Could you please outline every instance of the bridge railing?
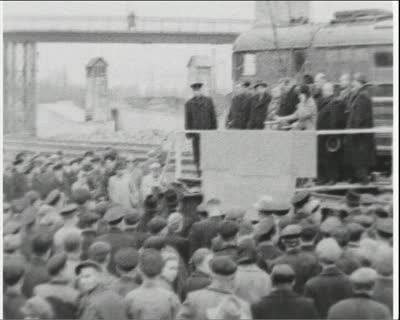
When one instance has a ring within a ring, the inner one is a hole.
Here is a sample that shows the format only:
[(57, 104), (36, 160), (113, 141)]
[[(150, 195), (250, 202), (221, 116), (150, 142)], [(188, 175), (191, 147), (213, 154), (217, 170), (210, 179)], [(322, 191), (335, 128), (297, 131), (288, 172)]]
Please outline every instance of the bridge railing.
[(202, 33), (240, 33), (250, 29), (253, 25), (253, 20), (223, 19), (195, 18), (177, 18), (173, 17), (169, 18), (151, 17), (136, 17), (133, 24), (127, 16), (73, 16), (69, 17), (63, 16), (3, 16), (3, 29), (5, 32), (18, 31), (76, 31), (99, 32), (104, 31), (127, 32), (153, 32), (162, 33), (179, 32)]

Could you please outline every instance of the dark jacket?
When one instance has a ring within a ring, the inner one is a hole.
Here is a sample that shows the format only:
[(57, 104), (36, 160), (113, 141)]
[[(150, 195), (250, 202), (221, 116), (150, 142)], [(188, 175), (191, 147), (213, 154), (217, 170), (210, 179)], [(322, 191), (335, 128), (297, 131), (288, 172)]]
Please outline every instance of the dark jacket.
[(270, 294), (251, 306), (252, 315), (254, 319), (319, 319), (318, 314), (313, 304), (312, 300), (302, 297), (292, 291), (286, 290), (275, 290)]
[(128, 293), (135, 289), (139, 287), (141, 283), (141, 279), (139, 276), (135, 277), (126, 276), (124, 275), (117, 279), (110, 285), (109, 289), (113, 291), (122, 297), (125, 298)]
[(82, 297), (79, 304), (79, 309), (78, 313), (79, 319), (84, 320), (95, 320), (108, 319), (123, 320), (127, 319), (125, 311), (125, 307), (123, 301), (119, 295), (110, 290), (108, 290), (103, 287), (98, 287), (88, 294)]
[(312, 298), (321, 318), (326, 318), (329, 308), (339, 301), (350, 297), (353, 294), (351, 282), (345, 274), (336, 267), (332, 267), (322, 271), (319, 275), (309, 280), (306, 284), (304, 292), (304, 296)]
[(273, 261), (282, 255), (283, 255), (283, 253), (278, 247), (271, 243), (266, 242), (262, 242), (257, 245), (257, 253), (259, 261), (258, 265), (264, 270), (268, 272), (270, 272), (272, 268)]
[(211, 248), (211, 243), (213, 238), (217, 235), (218, 231), (218, 224), (222, 219), (219, 217), (210, 217), (206, 219), (193, 224), (189, 236), (191, 254), (198, 249), (204, 247)]
[(212, 240), (212, 244), (211, 247), (213, 251), (215, 256), (228, 256), (235, 260), (237, 259), (238, 251), (238, 247), (236, 241), (226, 241), (221, 238), (218, 236)]
[(184, 290), (184, 295), (183, 300), (185, 299), (187, 294), (193, 291), (203, 289), (210, 285), (212, 281), (210, 276), (200, 271), (196, 270), (188, 277), (185, 283)]
[[(371, 167), (375, 165), (376, 159), (376, 151), (374, 134), (353, 134), (345, 136), (344, 146), (345, 163), (353, 167)], [(354, 93), (350, 100), (350, 105), (346, 128), (349, 129), (370, 128), (374, 128), (372, 101), (368, 93), (365, 89), (361, 88), (358, 92)]]
[(343, 300), (332, 306), (329, 311), (327, 319), (358, 319), (385, 320), (392, 319), (389, 309), (384, 305), (380, 303), (375, 301), (369, 296), (365, 294), (356, 294), (352, 297), (348, 299)]
[(113, 259), (115, 254), (119, 249), (124, 248), (130, 247), (135, 248), (135, 244), (133, 239), (118, 228), (113, 227), (109, 229), (108, 233), (102, 235), (96, 238), (93, 242), (102, 241), (107, 242), (111, 247), (111, 260), (109, 268), (111, 272), (115, 274), (115, 266), (114, 259)]
[(375, 285), (372, 296), (373, 299), (385, 305), (390, 309), (392, 315), (393, 313), (393, 278), (391, 277), (386, 277), (380, 276), (375, 280)]
[(249, 119), (247, 125), (247, 129), (264, 129), (267, 116), (268, 112), (268, 108), (271, 101), (271, 97), (269, 94), (265, 93), (265, 94), (261, 96), (257, 94), (258, 95), (254, 95), (252, 99), (250, 112)]
[(287, 93), (283, 95), (279, 108), (278, 112), (278, 116), (287, 116), (292, 114), (296, 111), (296, 107), (299, 102), (300, 102), (297, 94), (295, 90), (297, 86), (293, 86)]
[(296, 277), (294, 288), (294, 291), (300, 294), (303, 294), (305, 284), (308, 280), (317, 275), (320, 271), (320, 267), (318, 261), (314, 255), (304, 252), (299, 249), (297, 249), (286, 253), (276, 259), (273, 263), (273, 265), (282, 264), (289, 264), (293, 269), (295, 271)]
[(149, 233), (137, 230), (137, 228), (135, 227), (126, 227), (124, 231), (125, 234), (133, 239), (133, 241), (137, 249), (141, 248), (146, 239), (150, 236)]
[(230, 129), (246, 129), (251, 109), (251, 104), (252, 96), (248, 93), (242, 93), (233, 97), (231, 107), (228, 116), (227, 115), (226, 127)]
[(217, 129), (217, 119), (213, 102), (211, 98), (203, 96), (194, 97), (187, 101), (185, 105), (185, 130), (202, 130)]
[(26, 301), (26, 297), (23, 294), (6, 290), (3, 297), (3, 316), (5, 320), (11, 319), (15, 320), (20, 319), (24, 319), (24, 316), (21, 310), (21, 309), (24, 305)]
[(171, 246), (171, 247), (175, 248), (185, 263), (187, 264), (190, 258), (190, 244), (189, 240), (178, 235), (174, 234), (168, 234), (165, 238), (166, 244)]
[(31, 260), (26, 269), (24, 277), (24, 282), (22, 287), (22, 291), (24, 295), (28, 298), (32, 297), (33, 293), (33, 290), (37, 285), (48, 282), (50, 279), (47, 269), (46, 265), (47, 261), (44, 260), (35, 256)]

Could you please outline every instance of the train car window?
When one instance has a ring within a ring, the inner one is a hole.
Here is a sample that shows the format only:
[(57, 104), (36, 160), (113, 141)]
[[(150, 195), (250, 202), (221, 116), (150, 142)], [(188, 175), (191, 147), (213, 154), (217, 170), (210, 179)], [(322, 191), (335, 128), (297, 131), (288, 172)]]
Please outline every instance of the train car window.
[(378, 67), (392, 67), (393, 65), (393, 56), (392, 52), (376, 52), (375, 55), (375, 66)]
[(243, 72), (243, 66), (244, 54), (240, 53), (234, 53), (233, 56), (233, 79), (236, 81), (238, 81)]
[(244, 53), (243, 70), (242, 75), (248, 76), (252, 76), (256, 74), (256, 54), (254, 54), (246, 53), (245, 55)]

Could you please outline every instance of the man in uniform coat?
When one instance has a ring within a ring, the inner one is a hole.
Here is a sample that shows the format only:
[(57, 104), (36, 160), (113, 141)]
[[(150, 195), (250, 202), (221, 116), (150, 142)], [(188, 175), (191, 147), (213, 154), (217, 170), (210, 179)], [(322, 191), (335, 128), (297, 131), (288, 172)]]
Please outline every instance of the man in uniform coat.
[[(211, 98), (203, 95), (201, 89), (203, 85), (202, 83), (195, 83), (191, 85), (194, 95), (192, 98), (185, 103), (185, 130), (213, 130), (217, 129), (217, 119), (214, 104)], [(193, 152), (194, 159), (196, 166), (198, 175), (200, 176), (200, 135), (195, 133), (186, 135), (188, 138), (192, 138)]]
[[(342, 165), (342, 157), (343, 159), (341, 144), (342, 137), (337, 135), (331, 136), (323, 135), (318, 137), (318, 177), (321, 183), (327, 182), (333, 184), (339, 180), (340, 172)], [(346, 125), (345, 120), (345, 104), (340, 100), (334, 97), (334, 86), (330, 83), (325, 83), (322, 88), (322, 92), (323, 98), (320, 104), (320, 111), (318, 112), (317, 125), (317, 130), (325, 130), (344, 129)], [(328, 145), (330, 142), (337, 143), (337, 149), (334, 144), (331, 149), (328, 150)]]
[(246, 81), (238, 87), (238, 92), (232, 99), (231, 107), (228, 116), (227, 115), (226, 127), (230, 129), (246, 129), (250, 112), (251, 106), (251, 100), (252, 96), (249, 90), (250, 82)]
[[(368, 183), (368, 177), (371, 168), (375, 165), (376, 157), (375, 139), (373, 134), (354, 134), (350, 135), (347, 135), (344, 142), (344, 162), (352, 169), (353, 175), (353, 182)], [(350, 100), (349, 111), (346, 128), (350, 129), (374, 128), (373, 115), (373, 110), (372, 101), (365, 87), (367, 82), (366, 77), (362, 74), (358, 73), (354, 76), (353, 83), (354, 92)]]
[(254, 86), (256, 93), (252, 99), (250, 112), (249, 119), (247, 125), (247, 129), (257, 129), (262, 130), (265, 126), (265, 122), (267, 117), (269, 105), (272, 99), (267, 90), (267, 84), (262, 81), (258, 81)]
[(293, 287), (295, 279), (295, 272), (288, 264), (278, 264), (273, 268), (271, 277), (273, 288), (272, 292), (268, 295), (264, 297), (258, 302), (251, 305), (252, 315), (254, 319), (319, 319), (318, 314), (311, 299), (306, 298), (299, 295), (293, 291)]

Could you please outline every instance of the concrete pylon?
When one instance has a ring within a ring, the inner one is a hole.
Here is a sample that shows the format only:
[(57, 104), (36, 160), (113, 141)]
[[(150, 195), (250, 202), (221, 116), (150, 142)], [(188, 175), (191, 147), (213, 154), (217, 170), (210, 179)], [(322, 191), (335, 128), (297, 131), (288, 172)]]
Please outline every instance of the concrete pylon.
[[(22, 43), (8, 42), (4, 42), (3, 59), (4, 64), (3, 73), (4, 84), (3, 93), (3, 109), (4, 133), (9, 134), (22, 134), (32, 136), (36, 135), (36, 44), (31, 42)], [(18, 58), (20, 54), (21, 59)]]

